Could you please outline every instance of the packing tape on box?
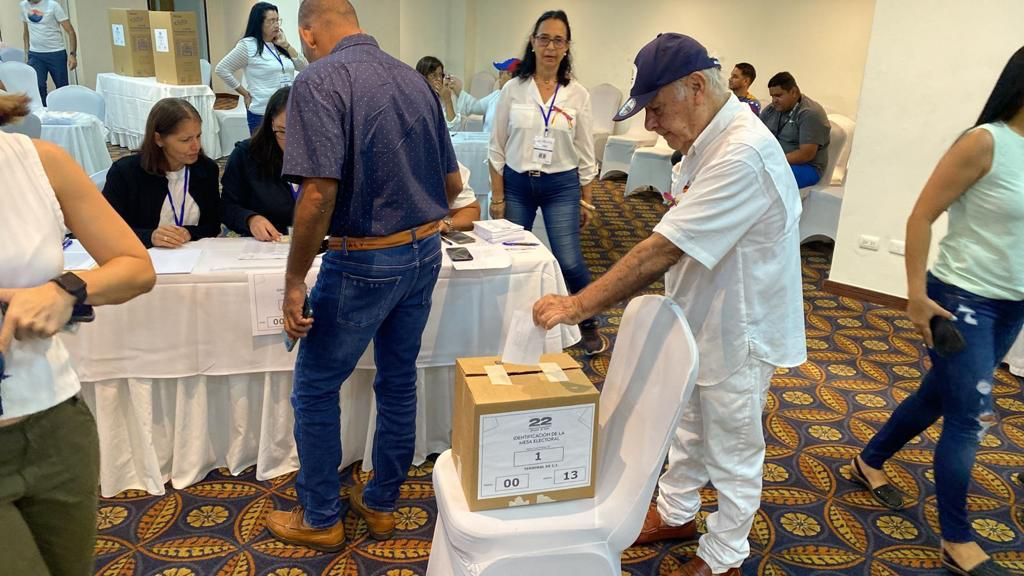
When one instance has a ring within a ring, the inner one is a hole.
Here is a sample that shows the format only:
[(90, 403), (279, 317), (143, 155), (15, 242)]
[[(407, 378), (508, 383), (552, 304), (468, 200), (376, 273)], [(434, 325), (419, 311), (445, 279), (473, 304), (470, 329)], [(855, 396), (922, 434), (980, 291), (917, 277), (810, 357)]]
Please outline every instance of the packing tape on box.
[(569, 379), (562, 369), (557, 363), (546, 362), (544, 363), (540, 363), (539, 366), (549, 382), (554, 382), (558, 383), (563, 382), (568, 382)]
[(498, 385), (512, 385), (512, 382), (504, 367), (500, 365), (486, 365), (484, 368), (489, 380), (491, 384)]

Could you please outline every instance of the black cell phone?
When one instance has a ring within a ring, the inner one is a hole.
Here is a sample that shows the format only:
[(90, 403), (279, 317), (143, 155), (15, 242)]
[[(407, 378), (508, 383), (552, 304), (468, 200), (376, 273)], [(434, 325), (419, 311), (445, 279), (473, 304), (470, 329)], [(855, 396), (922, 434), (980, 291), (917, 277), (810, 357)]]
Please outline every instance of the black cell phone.
[(453, 262), (469, 261), (473, 260), (473, 256), (468, 249), (460, 247), (455, 247), (451, 248), (447, 248), (446, 251), (448, 255)]
[(953, 321), (947, 318), (940, 316), (933, 316), (930, 322), (930, 327), (932, 334), (934, 349), (940, 356), (944, 357), (952, 355), (960, 352), (966, 348), (966, 342), (962, 334), (956, 327)]
[(95, 315), (93, 306), (85, 304), (75, 304), (72, 313), (68, 323), (71, 324), (91, 322), (95, 320)]
[[(303, 318), (308, 318), (312, 317), (313, 311), (310, 302), (308, 294), (307, 294), (304, 300), (302, 315)], [(292, 352), (298, 341), (293, 339), (285, 333), (284, 344), (287, 352)]]
[(444, 237), (458, 244), (467, 244), (476, 242), (474, 238), (460, 231), (452, 230), (443, 234)]

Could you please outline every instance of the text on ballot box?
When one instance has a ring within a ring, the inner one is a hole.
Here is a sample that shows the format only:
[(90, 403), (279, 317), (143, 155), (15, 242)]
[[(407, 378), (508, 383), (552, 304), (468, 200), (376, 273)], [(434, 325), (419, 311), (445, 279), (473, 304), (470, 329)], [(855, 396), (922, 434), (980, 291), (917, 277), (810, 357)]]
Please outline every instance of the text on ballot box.
[[(285, 280), (285, 272), (258, 272), (254, 271), (248, 273), (250, 309), (253, 336), (276, 335), (281, 334), (284, 328), (283, 307)], [(307, 286), (313, 285), (319, 270), (315, 268), (309, 271), (306, 280)]]
[(497, 357), (457, 359), (457, 379), (453, 410), (452, 451), (470, 510), (482, 510), (593, 497), (597, 450), (597, 422), (599, 394), (573, 359), (566, 354), (546, 354), (537, 366), (501, 364)]

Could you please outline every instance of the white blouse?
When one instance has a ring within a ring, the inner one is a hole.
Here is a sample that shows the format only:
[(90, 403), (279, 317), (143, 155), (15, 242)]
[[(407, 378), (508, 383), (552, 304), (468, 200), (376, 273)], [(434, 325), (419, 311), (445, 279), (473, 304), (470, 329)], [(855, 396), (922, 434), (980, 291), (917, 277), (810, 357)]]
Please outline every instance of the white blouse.
[(289, 86), (293, 82), (296, 71), (304, 70), (308, 65), (307, 61), (300, 53), (293, 59), (278, 53), (277, 47), (270, 43), (265, 44), (262, 55), (257, 54), (257, 41), (253, 38), (247, 37), (240, 40), (236, 45), (216, 66), (216, 74), (234, 91), (243, 84), (233, 75), (239, 70), (244, 70), (246, 85), (253, 98), (249, 110), (253, 114), (260, 115), (264, 114), (268, 100), (280, 87)]
[[(0, 132), (0, 172), (3, 176), (3, 184), (0, 188), (0, 287), (23, 288), (38, 286), (60, 275), (64, 264), (62, 241), (66, 231), (62, 212), (35, 148), (30, 139), (22, 135)], [(56, 336), (42, 339), (13, 340), (4, 358), (7, 378), (0, 381), (0, 399), (4, 408), (0, 420), (30, 415), (53, 407), (78, 393), (80, 389), (79, 380), (70, 363), (70, 357), (60, 338)]]
[(185, 171), (187, 167), (175, 172), (166, 173), (169, 195), (165, 199), (161, 209), (159, 225), (177, 225), (175, 212), (180, 219), (184, 215), (181, 226), (199, 225), (200, 210), (191, 194), (187, 193), (185, 186)]
[(545, 173), (558, 173), (578, 168), (581, 186), (590, 183), (598, 174), (592, 135), (592, 112), (589, 92), (574, 79), (568, 85), (559, 87), (549, 121), (549, 136), (554, 139), (552, 163), (545, 165), (533, 160), (534, 136), (544, 136), (545, 127), (543, 115), (549, 110), (552, 101), (543, 102), (533, 78), (524, 81), (517, 78), (505, 83), (494, 111), (489, 151), (489, 162), (500, 173), (506, 165), (516, 172), (539, 170)]

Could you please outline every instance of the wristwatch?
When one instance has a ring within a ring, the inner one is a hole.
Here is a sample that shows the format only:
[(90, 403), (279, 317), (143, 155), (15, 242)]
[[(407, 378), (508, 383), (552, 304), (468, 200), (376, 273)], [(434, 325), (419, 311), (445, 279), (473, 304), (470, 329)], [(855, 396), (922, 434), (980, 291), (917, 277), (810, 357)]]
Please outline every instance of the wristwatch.
[(453, 220), (451, 216), (445, 216), (442, 221), (447, 227), (449, 231), (454, 231)]
[(85, 303), (87, 296), (87, 284), (78, 276), (71, 272), (67, 272), (51, 280), (55, 283), (62, 289), (74, 297), (76, 305), (80, 305)]

